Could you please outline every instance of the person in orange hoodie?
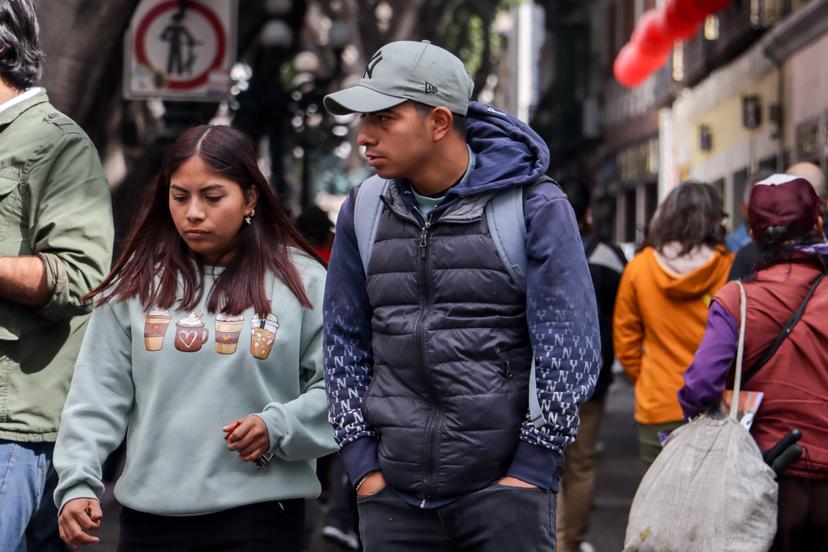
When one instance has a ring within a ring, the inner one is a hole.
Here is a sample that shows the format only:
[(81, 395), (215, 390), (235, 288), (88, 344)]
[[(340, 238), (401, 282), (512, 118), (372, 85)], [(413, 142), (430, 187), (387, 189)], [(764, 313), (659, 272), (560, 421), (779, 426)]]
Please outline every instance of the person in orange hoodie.
[(623, 273), (617, 297), (614, 315), (613, 337), (616, 356), (635, 387), (635, 419), (637, 423), (640, 457), (648, 468), (661, 449), (658, 434), (670, 432), (682, 423), (683, 415), (677, 394), (683, 383), (683, 373), (690, 364), (705, 331), (707, 312), (712, 297), (726, 282), (733, 258), (724, 245), (725, 228), (723, 224), (725, 217), (719, 192), (708, 183), (686, 182), (672, 190), (654, 214), (643, 250), (632, 259)]

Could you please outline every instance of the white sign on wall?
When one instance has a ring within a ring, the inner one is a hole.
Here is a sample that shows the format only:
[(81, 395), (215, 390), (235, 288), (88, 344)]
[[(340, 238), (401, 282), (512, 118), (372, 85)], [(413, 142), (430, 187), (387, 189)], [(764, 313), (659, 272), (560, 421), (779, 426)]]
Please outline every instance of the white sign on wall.
[(193, 101), (217, 101), (228, 97), (231, 85), (230, 70), (235, 61), (237, 0), (142, 0), (134, 13), (125, 40), (124, 96), (129, 99), (156, 98)]

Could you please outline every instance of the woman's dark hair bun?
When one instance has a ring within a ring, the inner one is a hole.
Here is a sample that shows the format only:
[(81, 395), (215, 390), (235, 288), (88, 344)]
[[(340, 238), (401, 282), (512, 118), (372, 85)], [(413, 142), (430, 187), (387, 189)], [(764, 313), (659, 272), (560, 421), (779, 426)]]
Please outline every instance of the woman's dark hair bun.
[(762, 234), (762, 241), (768, 245), (776, 245), (788, 237), (789, 229), (789, 225), (778, 225), (774, 226), (770, 226), (765, 229)]

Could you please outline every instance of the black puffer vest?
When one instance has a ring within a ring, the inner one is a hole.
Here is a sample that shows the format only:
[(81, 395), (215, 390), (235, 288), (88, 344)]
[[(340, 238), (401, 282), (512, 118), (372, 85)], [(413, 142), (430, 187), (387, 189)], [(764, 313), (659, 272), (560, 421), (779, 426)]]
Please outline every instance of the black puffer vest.
[(457, 496), (485, 487), (506, 473), (516, 449), (521, 423), (526, 415), (531, 354), (525, 311), (525, 292), (512, 282), (490, 236), (484, 209), (492, 193), (456, 200), (432, 224), (424, 224), (414, 212), (404, 187), (392, 184), (387, 192), (367, 273), (367, 288), (372, 308), (374, 375), (363, 404), (366, 422), (379, 432), (379, 463), (386, 481), (393, 488), (425, 500)]

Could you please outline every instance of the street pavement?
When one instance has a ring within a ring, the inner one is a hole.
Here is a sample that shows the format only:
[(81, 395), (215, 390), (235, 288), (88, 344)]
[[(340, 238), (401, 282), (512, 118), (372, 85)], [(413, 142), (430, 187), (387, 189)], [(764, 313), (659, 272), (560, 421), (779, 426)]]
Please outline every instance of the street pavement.
[[(618, 375), (608, 395), (601, 434), (600, 451), (597, 458), (597, 484), (595, 502), (591, 518), (589, 541), (596, 552), (617, 552), (622, 550), (628, 511), (643, 471), (637, 453), (636, 431), (633, 419), (633, 388), (622, 375)], [(115, 552), (117, 546), (120, 505), (112, 504), (104, 507), (104, 520), (100, 533), (101, 543), (84, 549), (90, 552)], [(319, 534), (322, 524), (317, 523), (307, 552), (341, 552), (339, 548), (323, 540)], [(318, 505), (318, 520), (324, 519), (325, 505)]]
[(634, 405), (634, 391), (624, 375), (620, 373), (611, 387), (607, 400), (601, 432), (601, 451), (597, 457), (597, 470), (596, 493), (590, 523), (589, 541), (597, 552), (620, 552), (623, 548), (624, 537), (629, 509), (639, 482), (644, 473), (638, 454), (636, 427), (633, 419)]

